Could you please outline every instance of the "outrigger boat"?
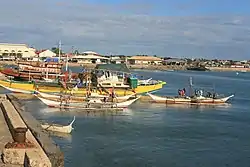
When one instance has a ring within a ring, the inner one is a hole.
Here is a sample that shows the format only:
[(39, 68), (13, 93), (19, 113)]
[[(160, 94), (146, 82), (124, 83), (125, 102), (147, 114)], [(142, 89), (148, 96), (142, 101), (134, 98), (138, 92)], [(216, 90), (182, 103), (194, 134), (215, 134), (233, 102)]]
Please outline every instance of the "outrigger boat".
[[(98, 83), (93, 87), (101, 88), (105, 88), (107, 89), (114, 88), (117, 95), (122, 96), (130, 95), (135, 93), (140, 94), (157, 90), (162, 88), (166, 83), (166, 82), (155, 80), (149, 80), (141, 81), (137, 78), (132, 76), (129, 70), (126, 65), (113, 64), (106, 64), (102, 65), (98, 65), (95, 69), (90, 72), (85, 72), (86, 75), (91, 75), (89, 80), (91, 84)], [(29, 82), (10, 80), (0, 80), (0, 84), (6, 87), (19, 90), (28, 91), (32, 92), (37, 91), (44, 93), (59, 93), (63, 91), (67, 94), (71, 93), (75, 86), (66, 82), (67, 90), (61, 86), (58, 82), (43, 83), (35, 82)], [(77, 83), (77, 88), (74, 92), (74, 95), (81, 96), (87, 94), (86, 85), (88, 82), (85, 83), (81, 81), (81, 85)], [(93, 71), (93, 76), (92, 74)], [(119, 65), (119, 69), (118, 66)]]
[[(209, 92), (207, 96), (203, 96), (203, 91), (201, 90), (196, 90), (194, 95), (190, 93), (190, 96), (186, 96), (185, 94), (186, 90), (184, 88), (183, 90), (179, 90), (179, 96), (173, 97), (163, 97), (154, 95), (150, 93), (147, 93), (147, 95), (149, 95), (153, 101), (158, 103), (177, 104), (194, 104), (198, 105), (203, 104), (223, 104), (227, 102), (230, 98), (234, 97), (234, 95), (232, 95), (225, 97), (218, 97), (214, 92), (213, 94)], [(190, 92), (194, 92), (192, 90), (192, 79), (190, 76)]]
[[(66, 95), (50, 94), (44, 93), (37, 91), (35, 91), (35, 94), (39, 94), (41, 97), (45, 98), (58, 100), (64, 97), (66, 97), (70, 98), (71, 101), (83, 101), (87, 99), (88, 98), (84, 96), (80, 96)], [(114, 98), (118, 101), (125, 101), (132, 97), (136, 95), (135, 93), (133, 94), (128, 95), (124, 96), (120, 96)], [(104, 95), (100, 95), (97, 93), (91, 92), (90, 98), (107, 98), (110, 96)]]
[(197, 97), (187, 97), (189, 96), (181, 97), (164, 97), (158, 96), (148, 93), (147, 93), (152, 99), (155, 102), (159, 103), (176, 104), (222, 104), (227, 102), (230, 98), (234, 97), (234, 95), (226, 96), (228, 97), (218, 98), (213, 98), (201, 96)]
[(56, 124), (52, 124), (44, 123), (46, 124), (41, 124), (42, 128), (49, 131), (64, 133), (71, 133), (71, 132), (74, 128), (72, 126), (75, 120), (75, 115), (74, 117), (70, 124), (65, 126)]
[(58, 101), (52, 100), (44, 98), (37, 96), (37, 98), (43, 102), (45, 104), (50, 107), (61, 108), (69, 108), (84, 109), (88, 109), (105, 108), (126, 108), (139, 99), (142, 96), (138, 96), (137, 98), (129, 100), (122, 102), (115, 103), (109, 102), (104, 102), (99, 99), (91, 99), (87, 102), (76, 102)]

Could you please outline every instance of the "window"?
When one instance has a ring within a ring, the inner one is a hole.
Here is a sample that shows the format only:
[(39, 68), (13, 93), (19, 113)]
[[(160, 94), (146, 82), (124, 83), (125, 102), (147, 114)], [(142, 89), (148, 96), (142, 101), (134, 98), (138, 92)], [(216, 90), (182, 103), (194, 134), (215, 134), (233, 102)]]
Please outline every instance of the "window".
[(102, 83), (103, 86), (110, 86), (112, 84), (108, 83)]

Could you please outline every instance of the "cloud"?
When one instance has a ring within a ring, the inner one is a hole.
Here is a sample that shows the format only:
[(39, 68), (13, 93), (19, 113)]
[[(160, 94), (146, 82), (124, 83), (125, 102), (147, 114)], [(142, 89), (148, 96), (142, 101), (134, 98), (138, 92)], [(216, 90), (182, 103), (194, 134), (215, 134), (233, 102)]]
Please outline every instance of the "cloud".
[[(118, 10), (123, 10), (123, 5), (90, 4), (90, 3), (73, 0), (69, 2), (56, 0), (33, 1), (29, 0), (19, 0), (21, 1), (8, 0), (1, 3), (0, 17), (1, 22), (0, 31), (1, 42), (24, 43), (40, 48), (50, 48), (56, 45), (59, 40), (62, 40), (64, 50), (69, 51), (73, 45), (81, 51), (92, 50), (105, 54), (154, 54), (162, 56), (193, 57), (237, 58), (235, 57), (247, 58), (250, 51), (249, 47), (250, 43), (250, 16), (219, 16), (215, 15), (203, 16), (154, 16), (147, 14), (124, 13)], [(132, 4), (126, 6), (127, 9), (134, 9)]]

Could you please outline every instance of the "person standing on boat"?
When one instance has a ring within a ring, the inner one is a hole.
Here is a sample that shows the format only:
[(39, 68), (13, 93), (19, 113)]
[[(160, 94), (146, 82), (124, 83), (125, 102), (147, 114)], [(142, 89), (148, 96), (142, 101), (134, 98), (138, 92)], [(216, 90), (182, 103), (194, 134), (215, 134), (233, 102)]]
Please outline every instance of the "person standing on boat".
[(184, 87), (182, 91), (183, 91), (183, 95), (184, 97), (186, 93), (186, 89)]
[(110, 97), (111, 95), (112, 102), (114, 102), (114, 98), (116, 98), (114, 87), (112, 87), (110, 91)]

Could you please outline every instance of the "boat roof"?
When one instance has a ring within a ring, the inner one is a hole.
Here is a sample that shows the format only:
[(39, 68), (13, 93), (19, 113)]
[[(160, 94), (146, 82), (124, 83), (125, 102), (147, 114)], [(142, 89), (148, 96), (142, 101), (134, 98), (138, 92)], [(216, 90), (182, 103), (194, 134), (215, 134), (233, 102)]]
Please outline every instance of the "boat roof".
[(95, 69), (102, 70), (113, 71), (118, 72), (131, 73), (127, 66), (125, 65), (127, 64), (98, 64)]

